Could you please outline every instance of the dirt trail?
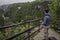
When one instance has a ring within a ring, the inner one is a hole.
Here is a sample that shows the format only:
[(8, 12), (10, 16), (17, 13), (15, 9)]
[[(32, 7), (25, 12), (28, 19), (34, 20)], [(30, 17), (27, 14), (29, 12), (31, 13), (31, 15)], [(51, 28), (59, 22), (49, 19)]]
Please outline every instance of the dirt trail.
[[(60, 34), (59, 34), (52, 29), (49, 29), (49, 37), (54, 37), (58, 40), (60, 40)], [(34, 38), (34, 40), (42, 40), (44, 37), (44, 30), (43, 28), (40, 32), (40, 33), (37, 34)]]

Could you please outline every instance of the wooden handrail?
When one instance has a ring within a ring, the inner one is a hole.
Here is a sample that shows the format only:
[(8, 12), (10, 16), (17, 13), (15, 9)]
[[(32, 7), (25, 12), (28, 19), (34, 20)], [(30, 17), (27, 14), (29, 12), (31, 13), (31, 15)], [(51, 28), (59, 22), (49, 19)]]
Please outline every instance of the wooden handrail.
[[(39, 24), (34, 26), (31, 28), (27, 28), (29, 29), (22, 31), (24, 32), (20, 32), (8, 37), (9, 38), (3, 39), (6, 40), (11, 40), (19, 36), (20, 35), (25, 34), (23, 33), (27, 33), (30, 34), (26, 37), (25, 38), (24, 40), (28, 38), (29, 40), (29, 37), (34, 33), (36, 32), (41, 28), (37, 27), (41, 25)], [(0, 30), (13, 27), (14, 26), (15, 27), (19, 25), (23, 25), (27, 23), (28, 23), (28, 24), (36, 21), (40, 21), (38, 22), (41, 23), (40, 20), (40, 18), (36, 18), (38, 19), (30, 20), (25, 22), (17, 23), (19, 24), (14, 24), (6, 26), (0, 27)], [(28, 33), (33, 30), (32, 29), (36, 28), (36, 27), (40, 28), (31, 34)]]
[(37, 19), (32, 20), (24, 22), (23, 22), (16, 24), (14, 24), (6, 26), (0, 27), (0, 30), (3, 29), (9, 28), (14, 26), (21, 25), (32, 22), (39, 20), (41, 19), (39, 18)]
[(19, 36), (20, 35), (29, 31), (30, 31), (40, 25), (37, 25), (33, 27), (26, 30), (22, 32), (20, 32), (9, 37), (4, 40), (10, 40), (14, 38)]
[(39, 29), (34, 32), (30, 35), (20, 40), (24, 40), (30, 37), (36, 33), (37, 31), (41, 32), (39, 31), (43, 28)]

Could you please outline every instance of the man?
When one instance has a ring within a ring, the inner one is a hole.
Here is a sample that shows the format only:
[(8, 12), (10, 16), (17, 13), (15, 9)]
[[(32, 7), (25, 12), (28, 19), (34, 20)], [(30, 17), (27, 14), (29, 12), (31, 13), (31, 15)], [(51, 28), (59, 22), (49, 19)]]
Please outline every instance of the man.
[(44, 40), (48, 40), (48, 32), (49, 26), (51, 22), (51, 16), (49, 12), (49, 10), (45, 10), (45, 14), (42, 24), (44, 27), (44, 32), (45, 36), (44, 34)]

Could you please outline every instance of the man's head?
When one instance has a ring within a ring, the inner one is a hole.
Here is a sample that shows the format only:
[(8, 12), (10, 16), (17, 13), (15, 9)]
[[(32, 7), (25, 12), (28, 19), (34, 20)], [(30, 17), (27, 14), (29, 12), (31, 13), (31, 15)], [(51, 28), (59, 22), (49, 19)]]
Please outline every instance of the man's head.
[(50, 16), (49, 10), (45, 10), (45, 16)]
[(49, 11), (50, 10), (45, 10), (45, 13), (48, 13)]

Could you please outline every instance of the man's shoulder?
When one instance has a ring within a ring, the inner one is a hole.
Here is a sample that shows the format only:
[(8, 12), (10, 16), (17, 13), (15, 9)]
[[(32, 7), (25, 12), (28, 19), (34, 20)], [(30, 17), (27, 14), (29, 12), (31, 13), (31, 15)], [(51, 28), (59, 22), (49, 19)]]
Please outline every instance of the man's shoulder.
[(49, 18), (49, 16), (45, 16), (45, 18)]
[(49, 18), (51, 16), (45, 16), (45, 18)]

